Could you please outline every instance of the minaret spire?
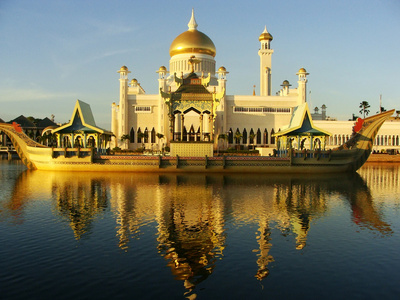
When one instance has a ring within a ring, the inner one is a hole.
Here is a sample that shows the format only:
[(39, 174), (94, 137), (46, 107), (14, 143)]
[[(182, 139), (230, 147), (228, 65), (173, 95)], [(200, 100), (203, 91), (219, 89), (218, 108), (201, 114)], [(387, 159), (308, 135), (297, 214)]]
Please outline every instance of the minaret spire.
[(191, 18), (188, 24), (189, 30), (197, 30), (198, 24), (196, 22), (194, 15), (194, 8), (192, 8), (192, 13)]

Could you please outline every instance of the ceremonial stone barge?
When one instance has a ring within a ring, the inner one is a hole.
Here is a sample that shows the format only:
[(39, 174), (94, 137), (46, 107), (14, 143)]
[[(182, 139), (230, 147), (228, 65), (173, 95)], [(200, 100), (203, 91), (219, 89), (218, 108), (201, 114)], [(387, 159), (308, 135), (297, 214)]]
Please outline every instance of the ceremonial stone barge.
[[(107, 155), (105, 148), (113, 133), (98, 128), (95, 124), (89, 105), (78, 100), (75, 107), (71, 120), (68, 124), (52, 130), (53, 134), (57, 136), (57, 147), (48, 147), (34, 141), (28, 137), (16, 123), (12, 124), (0, 123), (0, 128), (11, 140), (23, 163), (30, 169), (58, 171), (128, 172), (132, 172), (211, 173), (320, 173), (355, 172), (365, 163), (371, 152), (374, 140), (381, 125), (395, 112), (392, 110), (363, 119), (358, 119), (353, 129), (353, 137), (337, 149), (325, 150), (325, 137), (330, 134), (315, 127), (306, 103), (295, 108), (289, 126), (276, 133), (277, 143), (277, 148), (272, 156), (213, 156), (213, 150), (207, 155), (179, 155), (183, 148), (175, 147), (186, 143), (171, 144), (171, 155)], [(79, 147), (68, 147), (70, 141), (75, 141)], [(213, 141), (202, 144), (212, 148)], [(304, 142), (309, 146), (307, 150), (304, 146)], [(189, 142), (190, 146), (194, 147), (194, 143)]]

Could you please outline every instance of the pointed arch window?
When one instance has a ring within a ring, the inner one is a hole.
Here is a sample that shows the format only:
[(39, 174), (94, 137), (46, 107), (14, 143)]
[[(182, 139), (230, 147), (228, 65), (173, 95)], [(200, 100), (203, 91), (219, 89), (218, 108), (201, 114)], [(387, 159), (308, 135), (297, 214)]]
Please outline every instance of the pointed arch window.
[(247, 132), (245, 127), (242, 134), (242, 142), (243, 144), (247, 144)]
[(233, 131), (231, 127), (228, 132), (228, 142), (229, 144), (233, 144)]
[(236, 144), (240, 144), (241, 142), (242, 135), (239, 130), (239, 129), (238, 127), (235, 133), (235, 140)]
[(133, 128), (133, 126), (130, 131), (129, 139), (130, 143), (134, 143), (135, 141), (135, 132)]
[(151, 133), (151, 143), (155, 143), (156, 141), (156, 133), (154, 128), (153, 126)]
[(147, 127), (146, 126), (144, 133), (144, 143), (148, 143), (149, 137), (149, 135)]
[(275, 144), (275, 137), (273, 135), (275, 132), (273, 128), (271, 131), (271, 140), (270, 138), (271, 144)]
[(262, 137), (260, 129), (258, 128), (256, 136), (256, 142), (258, 145), (261, 144)]
[(263, 143), (264, 145), (268, 144), (268, 132), (266, 128), (265, 128), (264, 132)]
[(141, 143), (142, 137), (142, 133), (140, 128), (139, 126), (137, 133), (137, 143)]
[(254, 144), (254, 140), (255, 136), (253, 128), (251, 128), (249, 138), (250, 139), (249, 143), (253, 145)]

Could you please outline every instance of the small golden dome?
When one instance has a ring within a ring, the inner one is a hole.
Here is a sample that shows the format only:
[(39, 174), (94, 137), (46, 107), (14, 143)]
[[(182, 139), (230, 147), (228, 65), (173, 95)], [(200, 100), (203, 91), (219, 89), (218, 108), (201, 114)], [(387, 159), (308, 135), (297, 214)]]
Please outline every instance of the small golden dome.
[(271, 40), (269, 41), (273, 40), (273, 38), (271, 34), (267, 31), (266, 26), (265, 27), (265, 28), (261, 35), (259, 37), (259, 41), (266, 40)]
[(161, 66), (159, 69), (159, 71), (167, 71), (167, 70), (165, 66)]
[(304, 69), (306, 68), (300, 68), (298, 72), (299, 74), (302, 73), (300, 74), (306, 73), (308, 72)]
[(273, 40), (273, 38), (271, 34), (269, 33), (262, 33), (259, 37), (259, 41), (266, 40)]
[(135, 78), (131, 80), (131, 86), (133, 84), (137, 84), (138, 83), (137, 78), (136, 80)]
[(281, 86), (290, 86), (290, 84), (288, 80), (284, 80)]
[(226, 68), (224, 66), (220, 66), (222, 67), (219, 67), (218, 72), (226, 72)]
[(215, 57), (216, 53), (216, 48), (214, 44), (210, 38), (205, 34), (197, 30), (197, 24), (194, 17), (194, 12), (192, 9), (192, 15), (188, 25), (189, 29), (177, 36), (171, 44), (169, 51), (171, 57), (178, 54), (189, 53), (194, 53), (207, 54)]
[(125, 65), (120, 68), (121, 71), (124, 71), (128, 70), (127, 65), (126, 67)]

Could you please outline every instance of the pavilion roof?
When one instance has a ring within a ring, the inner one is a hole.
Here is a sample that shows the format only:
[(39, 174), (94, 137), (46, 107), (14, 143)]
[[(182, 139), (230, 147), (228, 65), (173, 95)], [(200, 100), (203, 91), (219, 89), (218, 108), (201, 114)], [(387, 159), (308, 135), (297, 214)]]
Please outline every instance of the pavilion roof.
[(47, 117), (44, 118), (44, 119), (38, 122), (37, 127), (40, 128), (45, 128), (51, 126), (58, 126), (58, 125)]
[(77, 100), (72, 115), (71, 120), (66, 124), (51, 131), (54, 133), (58, 132), (67, 133), (76, 131), (91, 132), (96, 132), (101, 134), (105, 134), (112, 135), (112, 133), (99, 127), (97, 127), (91, 110), (90, 105), (80, 100)]
[(199, 78), (196, 73), (192, 72), (187, 77), (183, 79), (179, 79), (178, 84), (180, 84), (178, 88), (175, 92), (170, 93), (160, 92), (164, 98), (169, 98), (173, 101), (186, 100), (202, 100), (202, 101), (206, 100), (213, 101), (213, 95), (207, 89), (205, 85), (205, 81), (203, 78)]
[(310, 136), (308, 135), (317, 136), (330, 136), (330, 133), (322, 129), (318, 128), (314, 126), (312, 118), (307, 103), (304, 103), (294, 108), (294, 110), (290, 121), (288, 127), (284, 128), (280, 131), (274, 134), (275, 137), (282, 136)]
[(14, 122), (18, 124), (23, 128), (36, 128), (36, 125), (24, 116), (22, 115), (20, 115), (20, 116), (8, 122), (8, 123), (12, 124)]

